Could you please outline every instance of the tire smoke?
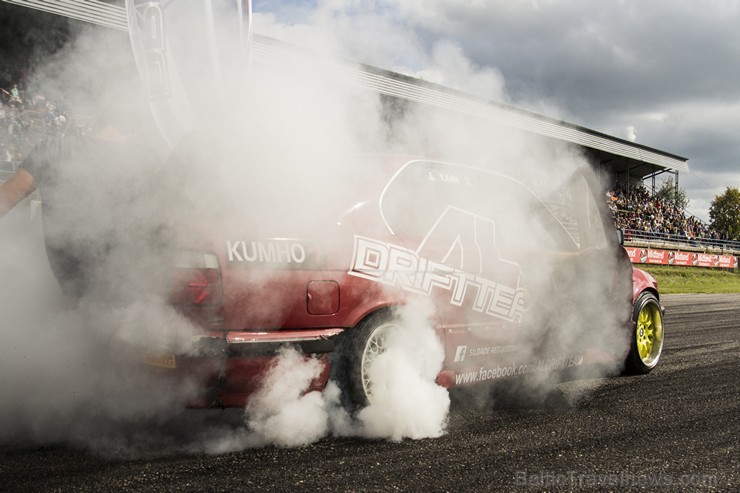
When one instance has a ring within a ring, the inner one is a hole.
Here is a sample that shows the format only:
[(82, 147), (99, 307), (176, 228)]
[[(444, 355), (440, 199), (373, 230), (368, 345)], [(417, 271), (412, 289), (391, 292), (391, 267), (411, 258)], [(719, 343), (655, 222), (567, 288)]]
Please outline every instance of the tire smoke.
[[(0, 440), (4, 443), (68, 443), (106, 453), (156, 450), (219, 453), (263, 446), (299, 447), (331, 436), (394, 440), (432, 438), (446, 433), (451, 396), (434, 381), (444, 362), (455, 357), (441, 341), (450, 336), (435, 325), (430, 298), (423, 295), (396, 311), (402, 329), (389, 334), (385, 350), (368, 370), (375, 392), (372, 404), (353, 413), (342, 407), (342, 381), (331, 381), (322, 393), (308, 390), (323, 368), (319, 359), (286, 348), (234, 424), (219, 413), (182, 410), (198, 393), (198, 382), (179, 379), (140, 365), (147, 353), (187, 353), (198, 328), (170, 306), (166, 268), (172, 264), (176, 245), (208, 243), (205, 233), (233, 239), (316, 236), (332, 248), (341, 217), (336, 205), (364, 205), (364, 185), (388, 180), (385, 169), (355, 156), (378, 152), (390, 152), (462, 163), (515, 178), (537, 194), (564, 206), (562, 217), (573, 219), (592, 202), (577, 202), (568, 181), (588, 163), (580, 153), (562, 144), (445, 111), (384, 98), (346, 83), (264, 66), (224, 79), (227, 97), (219, 96), (199, 61), (205, 46), (184, 38), (178, 69), (185, 91), (194, 96), (195, 129), (169, 148), (182, 128), (163, 137), (143, 104), (139, 137), (161, 158), (151, 168), (138, 163), (110, 172), (100, 171), (92, 181), (98, 203), (79, 198), (81, 207), (94, 211), (84, 229), (89, 236), (113, 229), (122, 242), (102, 259), (95, 291), (72, 306), (61, 298), (43, 252), (40, 217), (27, 221), (33, 197), (0, 220), (0, 326), (2, 330), (0, 386)], [(624, 320), (623, 305), (605, 279), (614, 279), (618, 266), (584, 254), (554, 258), (546, 235), (532, 226), (528, 201), (504, 203), (494, 238), (502, 256), (495, 261), (522, 268), (516, 279), (530, 286), (534, 309), (525, 313), (529, 330), (516, 335), (517, 367), (529, 368), (557, 353), (575, 353), (589, 340), (613, 350), (625, 346), (625, 336), (612, 330)], [(286, 26), (268, 15), (255, 15), (255, 30), (306, 46), (308, 42), (330, 54), (399, 69), (505, 102), (505, 80), (497, 71), (472, 65), (458, 47), (442, 43), (428, 50), (416, 34), (398, 28), (381, 15), (348, 16), (345, 2), (322, 2), (301, 22)], [(106, 99), (139, 92), (133, 60), (112, 38), (121, 33), (85, 31), (61, 54), (34, 69), (34, 87), (65, 96), (82, 107), (105, 106)], [(271, 286), (269, 269), (248, 279), (266, 286), (253, 311), (276, 326), (285, 320), (284, 292)], [(503, 347), (498, 333), (490, 331), (458, 353), (477, 366), (477, 350)], [(546, 372), (528, 374), (527, 393), (545, 393), (557, 383)], [(459, 240), (445, 255), (449, 265), (462, 271), (471, 256)], [(429, 203), (416, 203), (404, 216), (411, 223), (425, 223)], [(609, 231), (601, 230), (590, 239), (595, 250), (604, 247)], [(416, 255), (424, 245), (396, 245)], [(120, 54), (120, 73), (106, 65)], [(469, 273), (477, 283), (482, 279), (483, 266)], [(387, 65), (384, 59), (391, 47), (399, 52)], [(475, 378), (498, 374), (476, 369)], [(503, 189), (490, 191), (490, 196), (506, 196)], [(593, 375), (600, 376), (618, 369), (613, 366)], [(469, 204), (469, 196), (453, 198)]]

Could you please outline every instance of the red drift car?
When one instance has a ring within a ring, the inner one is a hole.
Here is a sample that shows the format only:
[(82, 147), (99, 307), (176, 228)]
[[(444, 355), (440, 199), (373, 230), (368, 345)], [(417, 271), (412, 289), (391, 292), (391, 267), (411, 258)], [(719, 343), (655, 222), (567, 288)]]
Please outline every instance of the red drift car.
[(182, 251), (177, 261), (179, 284), (172, 302), (205, 330), (194, 354), (153, 357), (149, 362), (184, 372), (202, 371), (206, 376), (203, 397), (195, 406), (243, 406), (283, 345), (295, 346), (308, 355), (318, 355), (326, 363), (324, 372), (313, 382), (312, 389), (323, 389), (332, 373), (353, 406), (362, 406), (373, 400), (367, 367), (384, 348), (384, 333), (403, 329), (395, 309), (419, 299), (434, 305), (431, 323), (445, 351), (444, 363), (436, 383), (445, 387), (483, 383), (503, 378), (536, 376), (561, 372), (573, 374), (594, 366), (645, 374), (658, 364), (663, 342), (662, 314), (656, 283), (647, 273), (633, 269), (618, 239), (599, 186), (587, 168), (576, 171), (545, 198), (507, 176), (470, 167), (428, 160), (376, 155), (368, 166), (385, 171), (364, 178), (344, 204), (341, 199), (304, 231), (281, 229), (280, 224), (241, 224), (214, 229), (213, 241), (196, 250)]

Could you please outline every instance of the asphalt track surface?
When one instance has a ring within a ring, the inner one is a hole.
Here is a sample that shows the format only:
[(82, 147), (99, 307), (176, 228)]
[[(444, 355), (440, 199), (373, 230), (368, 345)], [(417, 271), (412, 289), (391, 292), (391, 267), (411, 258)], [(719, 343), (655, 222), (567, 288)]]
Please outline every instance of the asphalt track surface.
[[(326, 438), (312, 445), (290, 449), (269, 447), (219, 455), (151, 453), (132, 457), (128, 455), (107, 457), (62, 445), (0, 444), (0, 491), (58, 491), (62, 492), (159, 491), (431, 491), (740, 491), (738, 436), (740, 428), (740, 294), (730, 295), (665, 295), (667, 340), (662, 362), (649, 376), (619, 377), (564, 384), (544, 402), (512, 402), (474, 409), (453, 402), (447, 433), (442, 438), (394, 442), (357, 439)], [(583, 397), (583, 389), (594, 389)]]

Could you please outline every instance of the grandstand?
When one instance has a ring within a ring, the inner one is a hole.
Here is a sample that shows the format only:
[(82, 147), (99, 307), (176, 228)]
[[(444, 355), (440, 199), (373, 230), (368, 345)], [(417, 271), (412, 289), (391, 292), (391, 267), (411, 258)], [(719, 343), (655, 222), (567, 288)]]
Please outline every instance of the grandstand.
[(670, 203), (664, 202), (661, 198), (651, 194), (643, 186), (634, 187), (628, 192), (622, 189), (607, 192), (607, 202), (612, 212), (617, 226), (625, 232), (626, 245), (638, 247), (667, 248), (673, 250), (723, 254), (728, 253), (735, 254), (740, 253), (740, 242), (725, 240), (708, 225)]
[[(495, 125), (499, 125), (577, 146), (608, 179), (608, 186), (623, 190), (627, 194), (641, 187), (646, 181), (651, 183), (654, 192), (656, 177), (666, 173), (673, 175), (677, 186), (680, 173), (690, 171), (687, 158), (605, 134), (597, 131), (514, 107), (476, 97), (459, 91), (375, 67), (340, 60), (304, 50), (277, 40), (255, 34), (250, 33), (249, 55), (254, 66), (303, 71), (311, 75), (376, 93), (381, 95), (385, 104), (395, 112), (407, 105), (427, 105), (445, 111), (449, 111)], [(683, 229), (660, 231), (618, 222), (625, 212), (616, 210), (615, 215), (616, 222), (626, 230), (626, 244), (704, 251), (727, 251), (740, 252), (740, 245), (715, 238), (702, 226), (700, 234)], [(3, 0), (8, 2), (52, 13), (122, 31), (128, 31), (128, 17), (122, 2), (105, 2), (94, 0)], [(150, 1), (146, 5), (157, 5), (158, 1)]]

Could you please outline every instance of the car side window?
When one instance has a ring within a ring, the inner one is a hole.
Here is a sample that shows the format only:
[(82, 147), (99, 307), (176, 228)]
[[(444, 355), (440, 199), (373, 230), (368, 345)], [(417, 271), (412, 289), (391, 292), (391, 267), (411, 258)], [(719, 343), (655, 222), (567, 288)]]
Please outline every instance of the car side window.
[(539, 249), (558, 251), (570, 251), (575, 249), (575, 243), (557, 217), (530, 191), (520, 183), (506, 176), (465, 167), (433, 162), (417, 161), (408, 164), (393, 178), (386, 188), (381, 199), (381, 210), (388, 227), (393, 233), (412, 240), (422, 240), (431, 236), (438, 240), (465, 243), (465, 237), (471, 237), (479, 246), (488, 229), (497, 248), (510, 251), (518, 249), (522, 251), (532, 250), (535, 244)]
[(611, 230), (607, 233), (603, 218), (602, 204), (597, 200), (598, 193), (593, 184), (587, 179), (586, 170), (576, 173), (553, 193), (548, 196), (546, 203), (549, 208), (568, 232), (580, 249), (606, 246), (608, 240), (607, 234), (612, 235)]

